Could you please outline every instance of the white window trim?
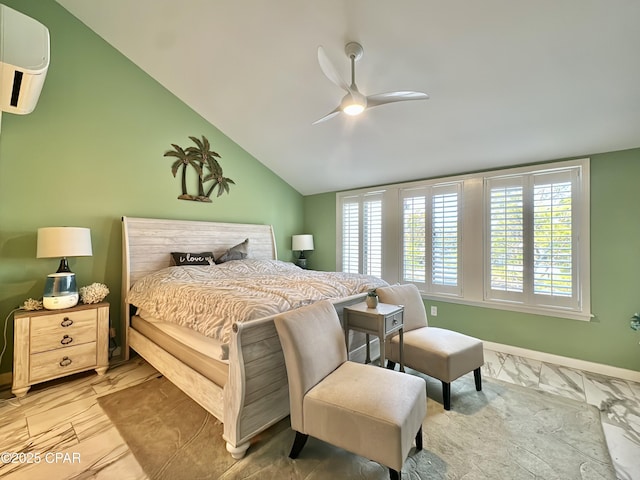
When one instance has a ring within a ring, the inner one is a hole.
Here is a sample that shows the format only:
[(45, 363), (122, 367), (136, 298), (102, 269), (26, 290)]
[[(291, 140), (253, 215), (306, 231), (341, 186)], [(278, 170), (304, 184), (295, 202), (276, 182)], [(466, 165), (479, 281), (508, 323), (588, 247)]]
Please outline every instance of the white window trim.
[[(336, 250), (336, 266), (341, 270), (342, 250), (341, 199), (350, 196), (383, 191), (384, 250), (383, 255), (382, 277), (391, 284), (400, 282), (401, 275), (402, 235), (401, 191), (405, 189), (462, 182), (462, 211), (470, 205), (478, 207), (477, 214), (462, 214), (460, 255), (462, 286), (460, 296), (431, 292), (422, 292), (424, 299), (474, 306), (586, 321), (592, 319), (590, 300), (590, 183), (589, 158), (504, 169), (450, 177), (381, 186), (336, 193), (336, 223), (337, 227)], [(485, 224), (484, 177), (496, 177), (502, 175), (513, 175), (562, 169), (580, 166), (582, 180), (578, 182), (576, 196), (581, 206), (581, 213), (574, 226), (578, 250), (578, 275), (579, 309), (537, 306), (484, 299)]]

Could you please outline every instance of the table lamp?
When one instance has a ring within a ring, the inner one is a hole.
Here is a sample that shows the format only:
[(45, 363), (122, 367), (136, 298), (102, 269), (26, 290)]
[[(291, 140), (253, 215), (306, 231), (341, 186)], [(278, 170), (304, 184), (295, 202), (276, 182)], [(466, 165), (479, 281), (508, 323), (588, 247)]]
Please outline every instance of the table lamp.
[(300, 251), (300, 255), (296, 262), (299, 267), (306, 269), (307, 267), (306, 258), (304, 252), (314, 250), (313, 235), (307, 234), (303, 234), (299, 235), (292, 235), (292, 251)]
[(43, 298), (43, 306), (47, 309), (58, 309), (71, 308), (77, 304), (79, 297), (75, 275), (69, 268), (67, 257), (84, 256), (92, 256), (90, 229), (78, 227), (45, 227), (38, 229), (37, 242), (37, 258), (61, 258), (57, 272), (47, 276)]

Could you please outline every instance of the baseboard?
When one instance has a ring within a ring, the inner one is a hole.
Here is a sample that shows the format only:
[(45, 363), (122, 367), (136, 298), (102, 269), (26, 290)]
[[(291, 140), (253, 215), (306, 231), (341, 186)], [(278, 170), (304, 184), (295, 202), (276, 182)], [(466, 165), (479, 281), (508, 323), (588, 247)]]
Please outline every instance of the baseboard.
[(492, 351), (519, 356), (531, 359), (599, 374), (636, 382), (640, 382), (640, 372), (582, 360), (527, 349), (519, 347), (490, 342), (483, 341), (484, 348)]
[[(349, 354), (349, 360), (354, 361), (360, 363), (365, 363), (366, 357), (366, 345), (362, 345), (352, 350)], [(378, 338), (374, 337), (370, 339), (370, 360), (375, 360), (379, 359), (380, 353), (379, 342)]]

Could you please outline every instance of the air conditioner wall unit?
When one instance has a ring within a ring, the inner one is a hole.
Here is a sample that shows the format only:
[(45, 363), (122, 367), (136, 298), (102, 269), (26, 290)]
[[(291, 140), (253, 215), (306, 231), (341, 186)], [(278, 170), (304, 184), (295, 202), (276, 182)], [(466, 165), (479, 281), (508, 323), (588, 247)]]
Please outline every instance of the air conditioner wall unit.
[(36, 20), (6, 6), (0, 4), (0, 110), (11, 113), (20, 114), (27, 114), (32, 112), (35, 108), (42, 90), (49, 65), (50, 47), (49, 32), (47, 28)]

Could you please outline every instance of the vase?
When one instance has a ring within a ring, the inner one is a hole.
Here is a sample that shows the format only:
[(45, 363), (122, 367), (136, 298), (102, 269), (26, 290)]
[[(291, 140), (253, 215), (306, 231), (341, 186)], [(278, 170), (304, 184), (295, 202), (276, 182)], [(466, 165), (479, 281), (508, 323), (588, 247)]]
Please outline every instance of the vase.
[(376, 308), (378, 304), (378, 297), (376, 296), (367, 296), (366, 299), (366, 304), (368, 308)]

